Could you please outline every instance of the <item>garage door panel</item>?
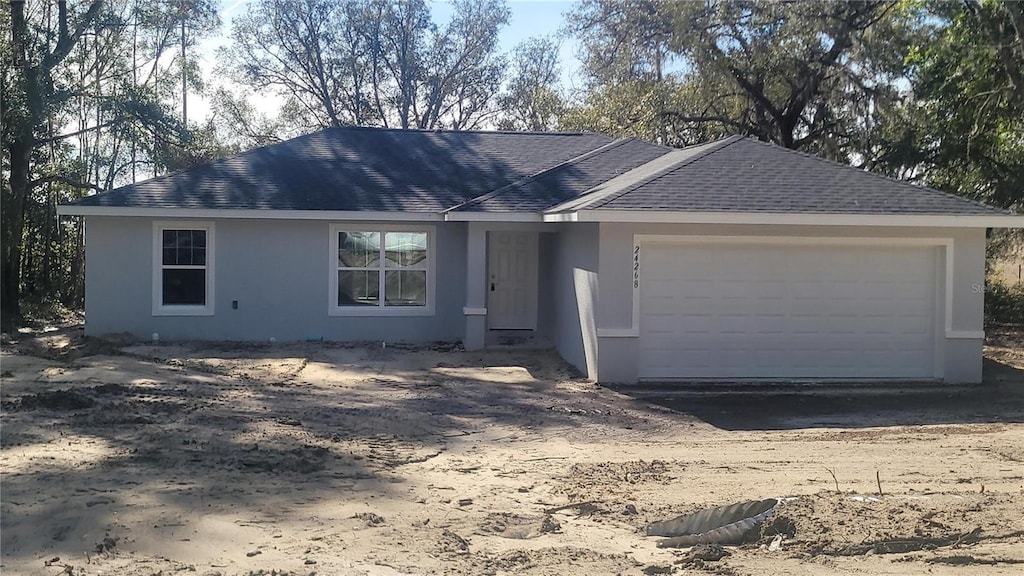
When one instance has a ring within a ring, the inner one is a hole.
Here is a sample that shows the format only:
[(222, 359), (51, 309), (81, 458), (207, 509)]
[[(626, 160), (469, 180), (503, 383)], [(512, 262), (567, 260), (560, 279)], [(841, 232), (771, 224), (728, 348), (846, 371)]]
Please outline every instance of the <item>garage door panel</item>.
[(643, 247), (640, 296), (640, 373), (642, 378), (929, 378), (934, 376), (936, 305), (936, 248), (928, 247), (813, 246), (654, 244)]

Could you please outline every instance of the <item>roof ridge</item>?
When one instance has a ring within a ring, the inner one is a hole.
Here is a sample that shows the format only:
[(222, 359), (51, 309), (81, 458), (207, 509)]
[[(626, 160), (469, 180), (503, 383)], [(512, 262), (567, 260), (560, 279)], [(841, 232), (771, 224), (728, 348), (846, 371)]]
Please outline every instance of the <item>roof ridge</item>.
[(861, 174), (865, 174), (878, 179), (896, 183), (902, 186), (911, 188), (916, 191), (924, 191), (936, 194), (965, 203), (1002, 213), (1012, 215), (1017, 214), (1009, 210), (988, 205), (980, 201), (940, 190), (927, 186), (918, 185), (902, 179), (881, 174), (865, 169), (805, 152), (800, 150), (792, 149), (772, 143), (762, 141), (752, 137), (744, 137), (751, 142), (784, 152), (801, 156), (830, 165), (835, 166)]
[(558, 211), (569, 209), (577, 210), (584, 209), (595, 209), (605, 205), (619, 198), (640, 186), (649, 183), (711, 154), (721, 150), (741, 140), (744, 136), (734, 135), (715, 141), (694, 145), (672, 150), (663, 155), (637, 167), (621, 176), (624, 176), (664, 159), (669, 155), (679, 153), (703, 146), (708, 146), (708, 149), (694, 155), (672, 163), (637, 181), (619, 190), (614, 190), (603, 196), (591, 197), (592, 194), (599, 194), (599, 188), (608, 185), (611, 181), (603, 183), (587, 191), (577, 199), (548, 209)]
[(440, 213), (446, 213), (454, 211), (498, 197), (514, 189), (519, 188), (555, 170), (576, 164), (582, 161), (616, 148), (636, 139), (631, 137), (619, 138), (548, 168), (544, 169), (515, 181), (446, 209)]
[(507, 134), (540, 135), (581, 136), (607, 136), (598, 132), (576, 131), (565, 132), (561, 131), (515, 130), (459, 129), (437, 128), (407, 128), (376, 126), (352, 125), (326, 127), (320, 131), (337, 130), (355, 130), (378, 131), (405, 133), (460, 134)]

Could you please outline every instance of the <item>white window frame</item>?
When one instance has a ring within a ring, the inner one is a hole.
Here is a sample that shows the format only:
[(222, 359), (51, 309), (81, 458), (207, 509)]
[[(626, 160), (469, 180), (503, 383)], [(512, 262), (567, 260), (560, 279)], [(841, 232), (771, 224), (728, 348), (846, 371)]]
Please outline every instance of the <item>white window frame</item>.
[[(210, 316), (214, 314), (215, 289), (215, 227), (213, 221), (198, 221), (181, 220), (177, 221), (153, 221), (153, 240), (152, 315), (157, 316)], [(164, 266), (162, 256), (162, 235), (164, 230), (204, 230), (206, 234), (206, 266), (190, 266), (186, 268), (204, 268), (206, 272), (206, 304), (202, 306), (190, 305), (163, 305), (163, 295), (162, 290)]]
[[(437, 256), (436, 243), (436, 226), (418, 226), (357, 222), (331, 224), (330, 231), (328, 270), (329, 275), (328, 312), (329, 316), (434, 316), (435, 304), (435, 272)], [(379, 276), (379, 296), (380, 302), (378, 306), (338, 306), (338, 272), (340, 268), (338, 264), (339, 232), (377, 232), (381, 234), (381, 251), (385, 244), (384, 235), (389, 232), (418, 232), (427, 234), (426, 302), (424, 306), (385, 306), (385, 272), (399, 270), (398, 268), (386, 269), (384, 265), (385, 260), (382, 254), (379, 260), (381, 266)]]

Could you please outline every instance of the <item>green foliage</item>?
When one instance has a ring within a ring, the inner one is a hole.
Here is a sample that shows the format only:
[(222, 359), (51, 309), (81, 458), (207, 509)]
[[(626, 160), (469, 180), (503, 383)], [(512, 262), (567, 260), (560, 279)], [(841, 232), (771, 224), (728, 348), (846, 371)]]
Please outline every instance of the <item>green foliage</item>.
[(1024, 325), (1024, 284), (1019, 284), (1008, 286), (996, 280), (990, 280), (986, 287), (985, 302), (985, 324), (1011, 324)]
[(180, 164), (181, 152), (166, 154), (169, 149), (187, 150), (195, 144), (175, 106), (181, 84), (197, 89), (201, 84), (195, 60), (182, 53), (219, 25), (215, 3), (210, 0), (161, 0), (154, 2), (81, 0), (65, 2), (12, 2), (9, 10), (0, 11), (4, 29), (12, 32), (0, 36), (0, 54), (6, 64), (0, 73), (3, 154), (2, 269), (2, 301), (4, 326), (9, 329), (20, 313), (19, 298), (25, 294), (37, 302), (59, 300), (71, 305), (81, 305), (84, 239), (81, 223), (74, 219), (57, 221), (55, 205), (134, 180), (140, 168), (147, 165), (155, 173)]
[(868, 168), (1011, 209), (1022, 210), (1024, 201), (1024, 3), (1010, 0), (970, 0), (954, 3), (941, 0), (782, 2), (727, 0), (716, 2), (676, 2), (668, 0), (582, 0), (570, 16), (568, 30), (582, 40), (589, 81), (587, 93), (561, 119), (562, 126), (646, 138), (672, 145), (690, 144), (726, 134), (743, 134)]
[[(935, 17), (948, 24), (939, 28), (932, 39), (912, 47), (907, 59), (913, 70), (912, 82), (914, 95), (893, 125), (885, 156), (879, 164), (890, 172), (913, 170), (921, 181), (936, 188), (1019, 211), (1024, 210), (1024, 91), (1016, 86), (1014, 77), (1024, 76), (1024, 51), (1019, 34), (1010, 27), (988, 28), (986, 24), (995, 20), (1009, 22), (1013, 20), (1004, 11), (1017, 10), (1024, 14), (1024, 3), (1005, 3), (989, 0), (973, 7), (940, 3), (933, 6)], [(1003, 47), (1012, 47), (1008, 57), (1003, 54)]]
[(669, 0), (582, 0), (569, 15), (566, 30), (580, 39), (583, 45), (582, 56), (590, 78), (590, 87), (606, 86), (628, 81), (638, 80), (659, 82), (665, 79), (666, 71), (676, 65), (676, 56), (669, 46), (676, 33), (674, 15), (677, 10), (690, 10), (686, 3)]
[(588, 131), (649, 140), (670, 146), (682, 146), (694, 144), (725, 135), (726, 131), (719, 126), (681, 121), (675, 116), (664, 112), (684, 106), (696, 96), (687, 86), (677, 86), (653, 80), (628, 80), (595, 89), (588, 94), (582, 105), (567, 109), (560, 121), (560, 129)]
[(665, 142), (690, 142), (709, 135), (739, 133), (846, 161), (863, 153), (854, 147), (875, 124), (874, 114), (899, 98), (895, 81), (902, 76), (904, 46), (916, 30), (912, 25), (920, 20), (920, 11), (910, 4), (896, 5), (890, 2), (764, 2), (756, 0), (701, 2), (586, 0), (571, 16), (569, 29), (583, 40), (591, 83), (591, 97), (574, 116), (587, 115), (586, 108), (598, 106), (590, 115), (613, 126), (622, 126), (623, 115), (600, 110), (602, 105), (620, 98), (619, 85), (636, 81), (647, 88), (639, 91), (651, 109), (642, 116), (630, 111), (626, 132), (655, 133)]

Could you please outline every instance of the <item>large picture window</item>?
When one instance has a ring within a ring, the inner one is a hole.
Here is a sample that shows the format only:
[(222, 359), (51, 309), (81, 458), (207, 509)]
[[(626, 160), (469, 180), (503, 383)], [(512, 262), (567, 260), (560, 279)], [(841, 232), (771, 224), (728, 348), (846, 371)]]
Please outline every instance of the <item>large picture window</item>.
[(429, 312), (432, 307), (431, 266), (431, 232), (427, 230), (396, 228), (377, 228), (354, 225), (334, 225), (332, 229), (332, 312), (339, 314), (356, 313), (378, 313), (413, 314)]
[(154, 314), (165, 315), (201, 315), (212, 314), (212, 284), (213, 228), (209, 223), (177, 223), (157, 223), (154, 228)]

